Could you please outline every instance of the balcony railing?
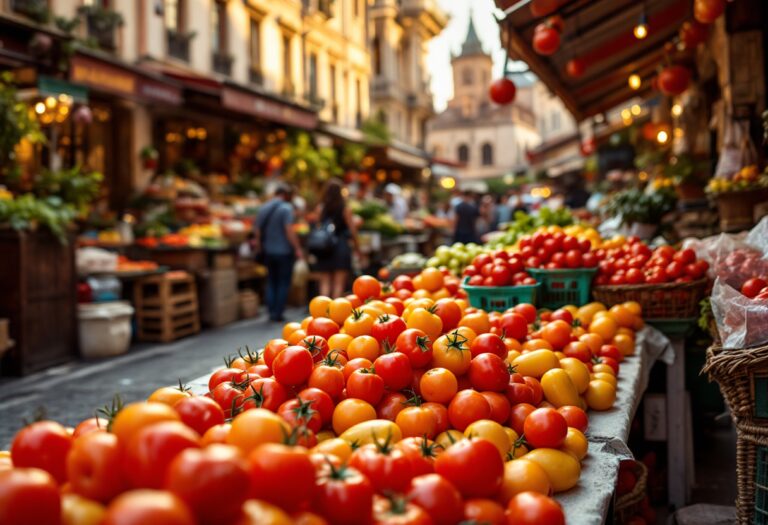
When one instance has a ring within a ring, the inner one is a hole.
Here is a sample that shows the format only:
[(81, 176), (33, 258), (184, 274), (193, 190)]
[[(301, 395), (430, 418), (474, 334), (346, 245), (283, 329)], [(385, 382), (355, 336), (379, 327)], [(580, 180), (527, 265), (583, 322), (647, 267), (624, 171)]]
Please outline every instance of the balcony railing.
[(177, 59), (189, 62), (190, 50), (190, 40), (194, 37), (194, 33), (183, 33), (171, 30), (166, 30), (167, 44), (167, 49), (168, 55)]
[(212, 55), (212, 62), (214, 71), (223, 75), (229, 76), (231, 75), (232, 65), (234, 61), (234, 57), (228, 54), (219, 52), (214, 52)]
[(251, 83), (260, 86), (264, 85), (264, 76), (261, 70), (253, 66), (249, 70), (249, 79)]
[(87, 6), (82, 6), (78, 9), (78, 13), (85, 18), (87, 33), (88, 38), (96, 43), (99, 48), (112, 51), (116, 49), (116, 32), (117, 28), (123, 25), (123, 18), (119, 12), (110, 9), (106, 9), (98, 5), (89, 5)]
[(50, 12), (47, 0), (11, 0), (11, 9), (15, 12), (26, 16), (39, 23), (47, 22), (50, 17)]

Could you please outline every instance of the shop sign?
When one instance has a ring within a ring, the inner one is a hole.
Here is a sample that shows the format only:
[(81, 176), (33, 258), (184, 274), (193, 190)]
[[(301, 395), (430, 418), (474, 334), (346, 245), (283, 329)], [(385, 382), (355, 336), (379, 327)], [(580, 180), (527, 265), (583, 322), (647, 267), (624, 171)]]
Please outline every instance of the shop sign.
[(137, 78), (134, 74), (117, 67), (105, 63), (80, 56), (72, 57), (70, 69), (70, 80), (74, 82), (90, 86), (97, 89), (111, 92), (123, 95), (135, 95), (137, 91)]
[(271, 121), (291, 126), (307, 129), (314, 129), (318, 123), (317, 115), (309, 111), (298, 109), (285, 104), (262, 97), (225, 87), (222, 93), (222, 103), (224, 107), (237, 111), (247, 113)]
[(39, 75), (37, 84), (39, 93), (44, 96), (57, 96), (61, 94), (65, 94), (71, 96), (74, 102), (81, 103), (87, 103), (88, 99), (88, 89), (79, 85), (75, 85), (60, 79), (43, 75)]
[(177, 87), (147, 78), (141, 78), (139, 84), (139, 95), (143, 98), (154, 101), (161, 102), (171, 105), (180, 105), (183, 101), (181, 89)]

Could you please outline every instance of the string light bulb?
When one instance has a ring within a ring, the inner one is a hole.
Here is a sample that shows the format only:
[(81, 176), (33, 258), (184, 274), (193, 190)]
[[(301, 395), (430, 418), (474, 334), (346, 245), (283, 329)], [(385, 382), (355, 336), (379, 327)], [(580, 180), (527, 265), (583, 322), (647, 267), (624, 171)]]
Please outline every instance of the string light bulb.
[(656, 139), (659, 144), (665, 144), (669, 141), (669, 136), (668, 132), (664, 130), (660, 130), (657, 135)]
[(642, 85), (642, 81), (641, 77), (637, 74), (631, 74), (628, 79), (628, 83), (631, 89), (636, 90), (640, 89), (641, 85)]
[(678, 104), (674, 104), (671, 109), (671, 113), (673, 116), (678, 117), (682, 115), (683, 109), (682, 111), (682, 106)]
[(637, 23), (633, 29), (633, 33), (636, 39), (641, 40), (645, 39), (648, 35), (649, 31), (648, 27), (648, 23), (645, 8), (645, 4), (643, 4), (641, 13)]

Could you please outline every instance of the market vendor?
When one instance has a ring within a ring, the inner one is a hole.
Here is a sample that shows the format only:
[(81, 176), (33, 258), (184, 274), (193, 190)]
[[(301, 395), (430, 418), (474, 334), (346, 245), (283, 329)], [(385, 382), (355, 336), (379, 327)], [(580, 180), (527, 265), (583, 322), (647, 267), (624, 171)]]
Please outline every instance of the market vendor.
[(389, 209), (389, 213), (396, 222), (401, 223), (406, 219), (409, 210), (407, 202), (402, 194), (402, 189), (398, 184), (390, 183), (385, 186), (384, 197), (385, 201)]

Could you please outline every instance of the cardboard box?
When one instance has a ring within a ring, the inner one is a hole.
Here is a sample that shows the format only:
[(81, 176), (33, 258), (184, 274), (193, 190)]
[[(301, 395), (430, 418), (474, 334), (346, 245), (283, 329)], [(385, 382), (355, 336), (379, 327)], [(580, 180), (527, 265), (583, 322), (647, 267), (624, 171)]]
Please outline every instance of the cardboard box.
[(211, 327), (220, 327), (234, 322), (239, 319), (239, 299), (236, 294), (235, 296), (217, 303), (209, 305), (202, 313), (202, 322)]
[(211, 263), (212, 268), (217, 269), (229, 269), (235, 267), (235, 255), (232, 253), (226, 252), (228, 253), (217, 253), (213, 254), (212, 258)]
[(256, 317), (258, 315), (259, 305), (259, 296), (252, 290), (242, 290), (239, 294), (240, 317), (244, 319)]
[(203, 278), (203, 283), (201, 287), (200, 302), (201, 319), (204, 324), (211, 326), (221, 326), (236, 321), (239, 313), (239, 298), (237, 284), (237, 272), (235, 268), (209, 270)]

